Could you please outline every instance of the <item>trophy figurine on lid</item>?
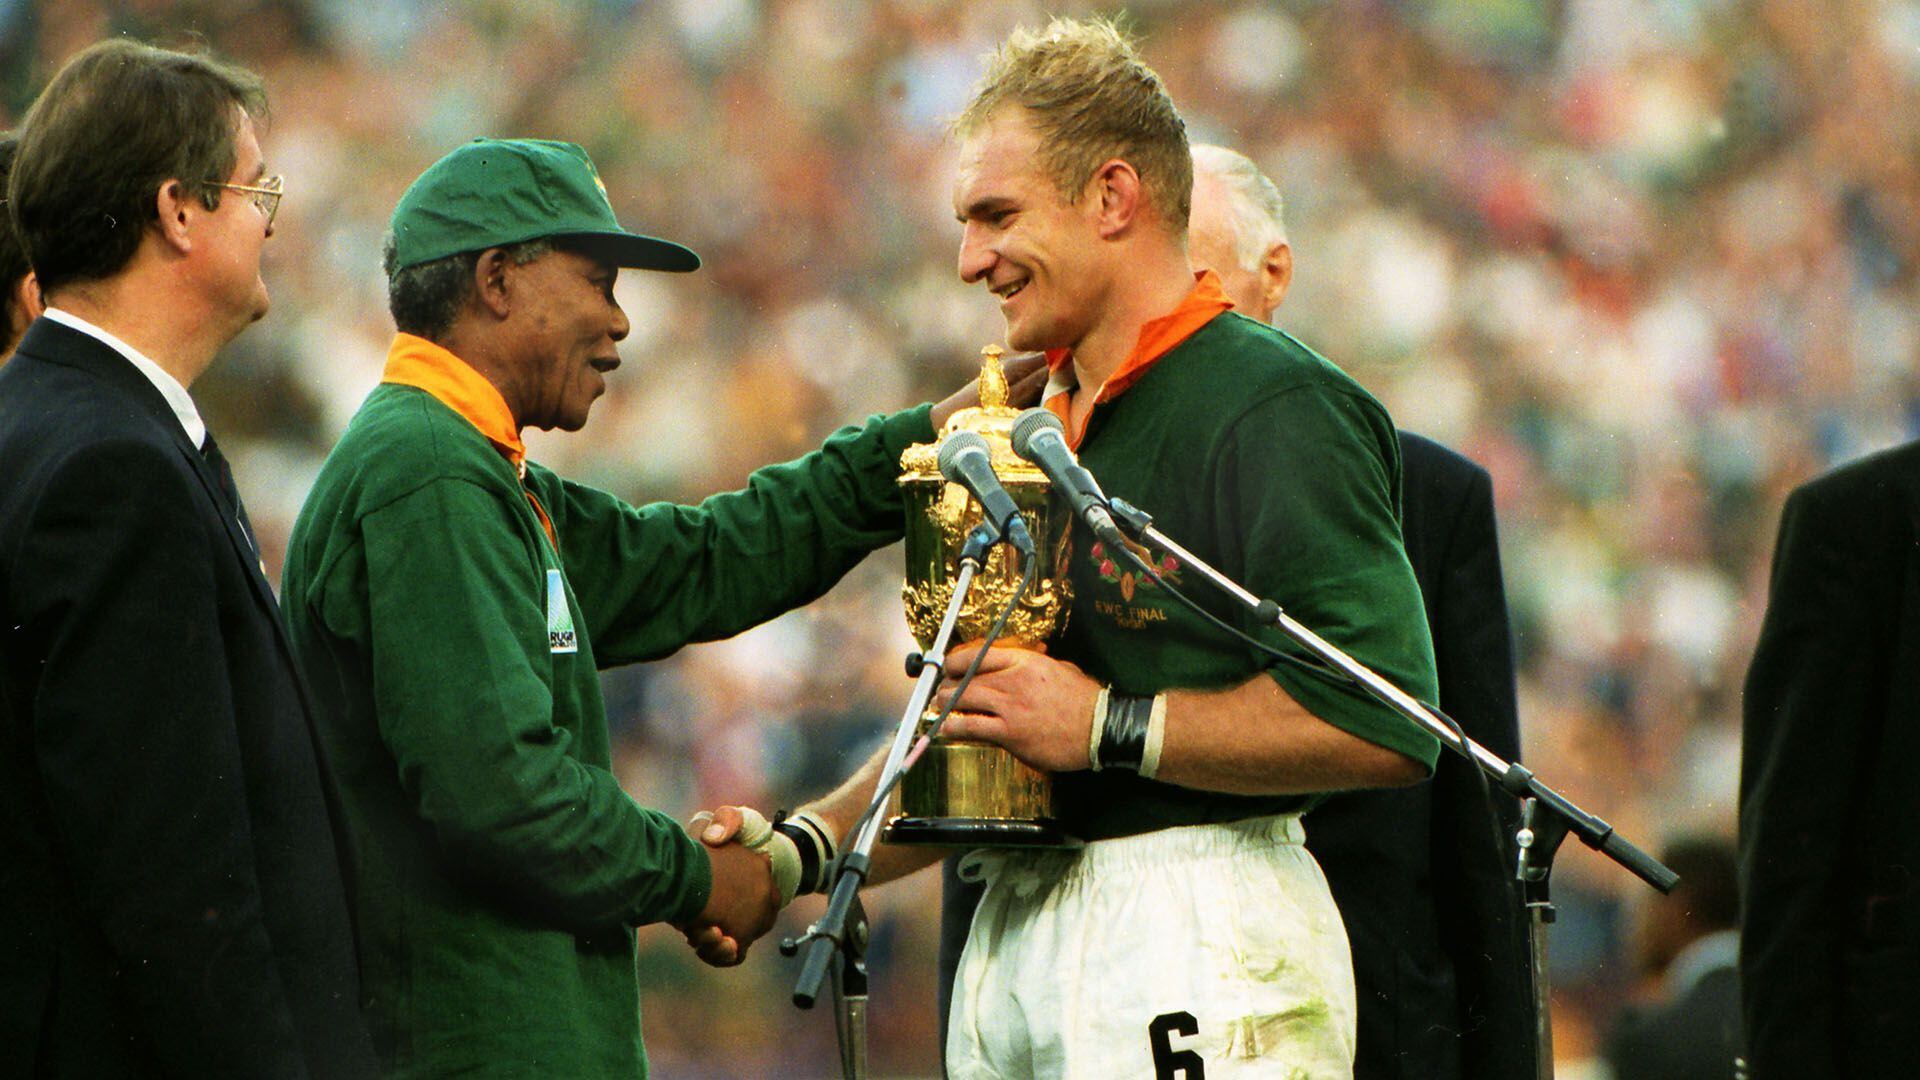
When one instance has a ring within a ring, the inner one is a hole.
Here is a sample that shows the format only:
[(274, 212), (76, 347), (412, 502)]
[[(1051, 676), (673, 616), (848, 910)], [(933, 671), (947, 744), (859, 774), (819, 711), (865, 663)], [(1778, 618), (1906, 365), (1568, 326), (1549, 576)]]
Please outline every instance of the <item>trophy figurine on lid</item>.
[[(978, 407), (956, 411), (933, 443), (912, 445), (902, 454), (900, 483), (906, 504), (904, 605), (910, 628), (922, 651), (930, 647), (952, 597), (960, 553), (970, 532), (981, 523), (982, 507), (962, 485), (946, 481), (938, 468), (938, 446), (955, 431), (970, 430), (986, 440), (993, 470), (1029, 524), (1040, 564), (1032, 588), (1015, 607), (995, 648), (1038, 648), (1065, 625), (1072, 594), (1067, 575), (1071, 513), (1064, 498), (1056, 497), (1044, 473), (1012, 452), (1011, 428), (1020, 411), (1008, 405), (1008, 385), (997, 345), (983, 348)], [(892, 796), (883, 837), (889, 843), (965, 847), (1073, 847), (1080, 842), (1062, 830), (1054, 814), (1051, 776), (1024, 764), (1003, 748), (986, 743), (936, 736)], [(1020, 589), (1025, 568), (1009, 545), (994, 546), (973, 581), (952, 638), (961, 643), (982, 640), (997, 615)], [(921, 719), (920, 734), (927, 732), (939, 710), (931, 705)]]

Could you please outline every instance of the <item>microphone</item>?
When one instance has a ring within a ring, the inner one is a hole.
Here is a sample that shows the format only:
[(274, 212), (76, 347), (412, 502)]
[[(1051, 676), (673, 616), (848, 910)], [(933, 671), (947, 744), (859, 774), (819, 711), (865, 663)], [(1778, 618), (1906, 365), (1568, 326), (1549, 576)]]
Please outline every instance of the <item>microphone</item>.
[(1014, 502), (999, 481), (992, 467), (987, 442), (977, 433), (962, 430), (953, 433), (941, 445), (937, 454), (938, 470), (944, 478), (967, 489), (981, 505), (985, 521), (998, 537), (1004, 537), (1021, 555), (1032, 556), (1036, 551), (1029, 531)]
[(1040, 468), (1058, 490), (1066, 496), (1074, 512), (1102, 542), (1122, 548), (1126, 543), (1107, 505), (1107, 500), (1091, 473), (1080, 464), (1066, 441), (1062, 422), (1048, 408), (1037, 406), (1024, 410), (1015, 421), (1011, 434), (1011, 445), (1016, 454)]

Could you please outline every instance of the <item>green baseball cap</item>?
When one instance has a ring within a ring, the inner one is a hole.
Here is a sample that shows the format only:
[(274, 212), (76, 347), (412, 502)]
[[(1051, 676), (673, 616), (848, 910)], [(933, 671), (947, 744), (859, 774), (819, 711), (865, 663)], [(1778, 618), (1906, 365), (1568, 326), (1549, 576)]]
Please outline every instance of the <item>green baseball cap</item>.
[(700, 267), (700, 258), (685, 246), (623, 230), (616, 218), (605, 187), (587, 153), (575, 144), (548, 140), (479, 138), (458, 148), (428, 168), (403, 193), (390, 220), (398, 270), (452, 255), (546, 238), (560, 239), (618, 266), (687, 273)]

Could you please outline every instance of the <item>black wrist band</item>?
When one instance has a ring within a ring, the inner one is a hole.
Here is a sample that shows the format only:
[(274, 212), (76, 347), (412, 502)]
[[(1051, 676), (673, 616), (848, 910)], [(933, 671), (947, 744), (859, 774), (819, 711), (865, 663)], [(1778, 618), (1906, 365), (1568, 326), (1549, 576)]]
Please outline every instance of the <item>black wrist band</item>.
[(1137, 773), (1144, 758), (1154, 703), (1153, 696), (1133, 696), (1110, 691), (1103, 723), (1098, 758), (1101, 769), (1122, 769)]
[(805, 895), (819, 891), (821, 885), (822, 863), (820, 845), (813, 832), (802, 824), (787, 819), (784, 810), (776, 815), (772, 825), (774, 830), (783, 834), (793, 841), (800, 857), (800, 870), (796, 895)]

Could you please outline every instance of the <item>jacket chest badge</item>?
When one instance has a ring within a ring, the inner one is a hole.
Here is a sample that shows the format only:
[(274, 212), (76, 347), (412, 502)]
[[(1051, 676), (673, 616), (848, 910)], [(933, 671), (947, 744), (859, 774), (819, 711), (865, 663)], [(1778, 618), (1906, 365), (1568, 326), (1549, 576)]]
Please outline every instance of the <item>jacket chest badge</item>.
[(558, 568), (549, 568), (547, 572), (547, 623), (551, 653), (560, 654), (578, 653), (577, 636), (562, 573)]

